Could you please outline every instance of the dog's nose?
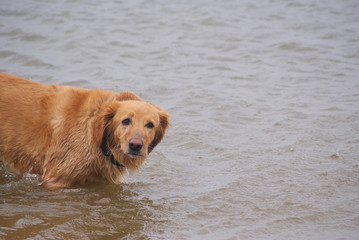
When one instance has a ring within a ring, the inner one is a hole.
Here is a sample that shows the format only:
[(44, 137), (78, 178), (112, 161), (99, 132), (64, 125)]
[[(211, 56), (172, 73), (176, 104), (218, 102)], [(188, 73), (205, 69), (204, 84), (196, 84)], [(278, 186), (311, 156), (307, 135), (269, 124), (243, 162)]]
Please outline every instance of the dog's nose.
[(132, 138), (131, 140), (130, 138), (129, 146), (130, 150), (136, 152), (140, 151), (143, 145), (143, 141), (139, 138)]

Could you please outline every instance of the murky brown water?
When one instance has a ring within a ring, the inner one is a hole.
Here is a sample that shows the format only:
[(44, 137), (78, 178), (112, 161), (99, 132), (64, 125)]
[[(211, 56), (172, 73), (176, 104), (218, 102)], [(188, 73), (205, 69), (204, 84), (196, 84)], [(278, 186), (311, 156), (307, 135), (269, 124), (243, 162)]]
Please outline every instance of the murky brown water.
[(144, 99), (162, 106), (172, 114), (172, 125), (164, 141), (151, 155), (139, 174), (129, 176), (126, 183), (119, 185), (96, 185), (57, 191), (48, 191), (38, 184), (42, 181), (35, 175), (14, 176), (0, 167), (0, 239), (277, 239), (359, 239), (359, 2), (355, 0), (337, 1), (278, 1), (274, 0), (252, 1), (162, 1), (158, 0), (130, 1), (99, 1), (1, 0), (0, 5), (0, 71), (14, 74), (48, 84), (64, 84), (82, 87), (134, 91)]

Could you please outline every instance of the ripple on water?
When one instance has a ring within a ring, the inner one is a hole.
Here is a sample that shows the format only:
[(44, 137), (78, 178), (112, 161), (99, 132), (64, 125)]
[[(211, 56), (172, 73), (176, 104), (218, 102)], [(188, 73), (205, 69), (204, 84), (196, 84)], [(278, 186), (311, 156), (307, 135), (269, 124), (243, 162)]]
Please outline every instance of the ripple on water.
[(358, 4), (355, 0), (337, 1), (282, 3), (278, 1), (212, 1), (206, 2), (118, 1), (88, 2), (34, 1), (25, 2), (9, 1), (5, 4), (0, 2), (0, 70), (49, 84), (61, 84), (89, 88), (103, 88), (118, 91), (133, 91), (146, 100), (159, 105), (171, 113), (171, 126), (164, 140), (149, 157), (139, 174), (130, 175), (126, 183), (119, 185), (93, 185), (56, 191), (48, 191), (42, 187), (38, 176), (28, 175), (15, 176), (0, 167), (0, 238), (89, 239), (93, 238), (214, 239), (356, 239), (358, 235), (358, 144), (359, 140), (358, 87), (357, 15)]

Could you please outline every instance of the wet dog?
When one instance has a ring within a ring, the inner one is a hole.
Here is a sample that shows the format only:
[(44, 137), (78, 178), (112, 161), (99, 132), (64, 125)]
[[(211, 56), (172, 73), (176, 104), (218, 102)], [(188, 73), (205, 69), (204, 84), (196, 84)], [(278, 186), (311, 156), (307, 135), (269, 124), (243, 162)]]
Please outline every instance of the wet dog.
[(104, 90), (91, 90), (66, 86), (53, 85), (49, 86), (0, 72), (0, 159), (5, 166), (21, 173), (25, 172), (41, 174), (43, 183), (49, 188), (58, 188), (93, 182), (105, 182), (120, 183), (127, 170), (136, 170), (143, 163), (147, 156), (162, 139), (169, 124), (169, 114), (161, 108), (150, 103), (142, 101), (138, 96), (130, 92), (122, 92), (118, 93)]

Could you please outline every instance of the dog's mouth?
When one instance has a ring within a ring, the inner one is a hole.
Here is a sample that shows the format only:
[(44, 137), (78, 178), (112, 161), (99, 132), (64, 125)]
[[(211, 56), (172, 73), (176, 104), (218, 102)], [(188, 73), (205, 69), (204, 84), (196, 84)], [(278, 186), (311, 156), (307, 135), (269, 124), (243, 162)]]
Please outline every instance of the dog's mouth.
[(129, 150), (131, 151), (129, 151), (125, 154), (129, 156), (132, 158), (141, 158), (145, 157), (141, 152), (133, 151)]

